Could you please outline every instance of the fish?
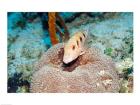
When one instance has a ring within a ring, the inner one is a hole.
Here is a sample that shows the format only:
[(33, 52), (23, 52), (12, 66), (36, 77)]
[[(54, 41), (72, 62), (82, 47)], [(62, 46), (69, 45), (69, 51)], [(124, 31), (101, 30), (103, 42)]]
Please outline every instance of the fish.
[(85, 46), (84, 45), (88, 35), (87, 36), (87, 32), (83, 31), (79, 31), (79, 32), (74, 33), (74, 35), (69, 39), (67, 43), (64, 44), (64, 52), (63, 59), (63, 63), (68, 64), (77, 58), (81, 55), (83, 55), (85, 52)]

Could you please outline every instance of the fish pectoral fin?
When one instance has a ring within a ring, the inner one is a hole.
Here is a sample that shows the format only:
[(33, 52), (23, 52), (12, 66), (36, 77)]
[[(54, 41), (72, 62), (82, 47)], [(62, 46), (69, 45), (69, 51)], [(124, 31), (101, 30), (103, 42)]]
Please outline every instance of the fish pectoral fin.
[(81, 51), (80, 55), (83, 55), (85, 52), (86, 51)]

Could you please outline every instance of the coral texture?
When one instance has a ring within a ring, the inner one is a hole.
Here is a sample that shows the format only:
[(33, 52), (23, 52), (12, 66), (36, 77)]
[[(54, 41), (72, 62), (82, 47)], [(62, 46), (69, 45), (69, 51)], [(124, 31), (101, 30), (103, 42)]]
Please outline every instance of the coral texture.
[(31, 83), (30, 92), (70, 92), (74, 93), (85, 92), (94, 92), (92, 93), (101, 92), (119, 92), (120, 87), (119, 82), (118, 76), (116, 72), (114, 64), (111, 59), (101, 53), (100, 52), (100, 51), (93, 47), (88, 49), (85, 54), (82, 55), (77, 58), (72, 64), (68, 65), (64, 65), (62, 61), (63, 55), (63, 49), (64, 45), (62, 44), (58, 44), (56, 45), (55, 45), (47, 51), (35, 65), (35, 70), (33, 74)]

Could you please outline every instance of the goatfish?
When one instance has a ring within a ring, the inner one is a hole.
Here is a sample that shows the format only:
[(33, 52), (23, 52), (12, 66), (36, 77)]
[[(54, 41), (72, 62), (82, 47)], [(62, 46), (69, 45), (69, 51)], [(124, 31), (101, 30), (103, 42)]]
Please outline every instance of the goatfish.
[(87, 34), (86, 32), (75, 32), (77, 33), (73, 33), (75, 34), (69, 39), (67, 43), (64, 44), (64, 50), (63, 61), (66, 65), (67, 64), (71, 62), (77, 58), (81, 55), (85, 53), (85, 46), (84, 45), (88, 35)]

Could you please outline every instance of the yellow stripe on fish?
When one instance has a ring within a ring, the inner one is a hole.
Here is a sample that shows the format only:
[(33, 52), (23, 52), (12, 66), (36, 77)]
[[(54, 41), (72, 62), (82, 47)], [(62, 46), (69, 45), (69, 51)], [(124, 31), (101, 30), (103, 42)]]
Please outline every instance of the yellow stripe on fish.
[(84, 53), (84, 44), (87, 37), (87, 36), (88, 35), (83, 32), (77, 32), (67, 41), (69, 42), (65, 43), (64, 48), (64, 52), (63, 61), (66, 65), (67, 64), (71, 62), (76, 59), (76, 58)]

